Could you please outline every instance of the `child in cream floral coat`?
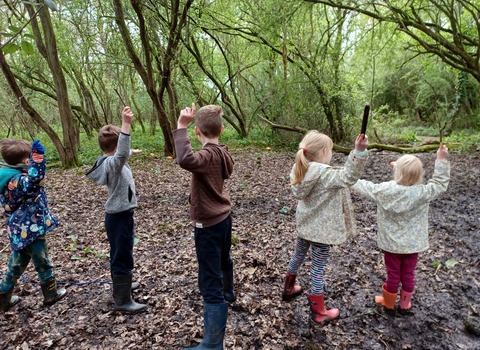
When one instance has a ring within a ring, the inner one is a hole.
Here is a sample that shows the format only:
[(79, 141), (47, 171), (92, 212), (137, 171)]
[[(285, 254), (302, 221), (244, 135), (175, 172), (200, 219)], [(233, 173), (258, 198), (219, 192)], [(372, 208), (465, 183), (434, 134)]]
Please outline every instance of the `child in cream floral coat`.
[(343, 168), (334, 168), (329, 165), (332, 155), (333, 141), (327, 136), (314, 130), (306, 134), (300, 144), (290, 176), (293, 195), (298, 201), (296, 212), (296, 225), (297, 235), (295, 251), (288, 266), (282, 296), (283, 300), (289, 300), (302, 292), (302, 288), (294, 284), (297, 272), (302, 264), (310, 247), (312, 247), (311, 282), (310, 292), (307, 296), (310, 306), (312, 319), (319, 323), (334, 319), (339, 316), (339, 309), (327, 310), (324, 305), (324, 272), (327, 262), (331, 245), (336, 245), (344, 243), (349, 235), (353, 235), (355, 224), (349, 208), (351, 202), (348, 188), (355, 183), (362, 173), (368, 154), (368, 137), (364, 135), (358, 135), (355, 144), (355, 149), (350, 154)]
[(413, 155), (404, 155), (395, 162), (394, 169), (394, 180), (378, 184), (363, 180), (359, 180), (352, 188), (354, 190), (377, 203), (377, 219), (378, 223), (377, 242), (378, 247), (383, 250), (385, 263), (387, 270), (387, 279), (382, 288), (383, 296), (375, 296), (375, 302), (382, 305), (387, 309), (394, 310), (399, 286), (401, 281), (401, 291), (399, 307), (399, 313), (406, 313), (411, 307), (411, 299), (415, 285), (415, 269), (419, 253), (428, 249), (428, 218), (429, 202), (447, 190), (450, 177), (450, 165), (446, 158), (449, 150), (441, 143), (437, 155), (433, 177), (426, 184), (422, 184), (424, 170), (421, 161)]

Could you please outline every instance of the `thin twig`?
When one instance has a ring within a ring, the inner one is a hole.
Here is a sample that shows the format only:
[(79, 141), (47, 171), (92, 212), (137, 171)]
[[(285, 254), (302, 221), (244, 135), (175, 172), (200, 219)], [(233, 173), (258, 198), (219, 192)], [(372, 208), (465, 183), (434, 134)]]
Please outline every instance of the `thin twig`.
[(125, 107), (127, 106), (120, 94), (118, 90), (116, 89), (118, 88), (114, 88), (114, 90), (117, 94), (124, 107)]
[(204, 85), (202, 85), (201, 90), (197, 99), (195, 102), (195, 104), (199, 103), (201, 99), (202, 94), (204, 89)]

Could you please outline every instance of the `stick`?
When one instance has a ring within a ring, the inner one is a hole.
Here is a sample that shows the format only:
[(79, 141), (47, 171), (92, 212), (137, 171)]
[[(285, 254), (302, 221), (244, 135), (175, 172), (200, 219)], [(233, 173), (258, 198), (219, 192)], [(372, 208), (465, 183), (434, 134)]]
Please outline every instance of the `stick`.
[(120, 100), (124, 106), (125, 107), (127, 106), (120, 94), (118, 90), (116, 89), (118, 88), (114, 88), (114, 90), (117, 94)]
[(367, 127), (369, 113), (370, 111), (370, 107), (369, 105), (365, 105), (363, 117), (361, 129), (361, 134), (365, 135)]
[(202, 94), (204, 89), (204, 85), (202, 85), (201, 90), (197, 99), (195, 102), (195, 104), (199, 103), (201, 99)]

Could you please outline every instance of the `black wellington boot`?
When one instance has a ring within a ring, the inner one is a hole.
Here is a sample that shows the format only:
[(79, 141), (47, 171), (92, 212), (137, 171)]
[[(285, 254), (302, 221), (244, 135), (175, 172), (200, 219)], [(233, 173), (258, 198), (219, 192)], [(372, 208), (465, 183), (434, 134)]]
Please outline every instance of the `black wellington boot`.
[(220, 304), (204, 304), (204, 337), (199, 345), (193, 348), (187, 348), (183, 350), (202, 350), (206, 349), (221, 350), (225, 349), (223, 345), (228, 314), (228, 303), (224, 303)]
[(8, 292), (4, 293), (0, 293), (0, 312), (2, 311), (6, 311), (19, 302), (20, 300), (18, 296), (12, 296), (13, 292), (13, 286)]
[(116, 311), (133, 314), (138, 313), (144, 311), (147, 307), (147, 305), (137, 303), (131, 299), (132, 274), (127, 275), (112, 275), (113, 286), (113, 290), (115, 301), (114, 310)]
[(223, 283), (224, 297), (226, 301), (232, 303), (236, 301), (236, 296), (234, 291), (233, 274), (233, 269), (229, 271), (223, 271)]
[[(140, 284), (140, 283), (135, 281), (131, 283), (131, 291), (139, 289), (141, 285)], [(115, 296), (112, 288), (112, 295), (114, 299), (115, 297)], [(111, 274), (111, 278), (113, 282), (113, 274)], [(133, 276), (132, 279), (133, 281)]]
[(41, 287), (44, 298), (43, 303), (44, 305), (49, 306), (54, 304), (65, 296), (67, 292), (64, 288), (58, 289), (57, 288), (56, 282), (54, 277), (50, 277), (45, 283), (41, 284)]

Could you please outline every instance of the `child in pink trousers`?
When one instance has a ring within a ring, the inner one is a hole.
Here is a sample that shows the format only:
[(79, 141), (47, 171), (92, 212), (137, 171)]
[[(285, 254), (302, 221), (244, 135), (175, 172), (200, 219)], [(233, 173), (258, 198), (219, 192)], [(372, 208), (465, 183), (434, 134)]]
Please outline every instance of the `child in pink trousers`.
[(415, 285), (415, 270), (419, 253), (429, 249), (428, 236), (428, 218), (429, 202), (447, 190), (450, 177), (450, 165), (446, 158), (449, 151), (445, 145), (440, 144), (437, 155), (433, 177), (426, 184), (422, 184), (424, 169), (421, 161), (415, 155), (405, 155), (399, 158), (394, 164), (394, 180), (377, 184), (360, 179), (352, 188), (356, 192), (377, 203), (377, 219), (378, 225), (377, 244), (384, 254), (384, 260), (387, 271), (386, 283), (382, 286), (383, 296), (375, 296), (375, 302), (383, 306), (388, 310), (394, 311), (399, 285), (401, 284), (399, 308), (399, 313), (406, 313), (411, 307), (411, 300)]

